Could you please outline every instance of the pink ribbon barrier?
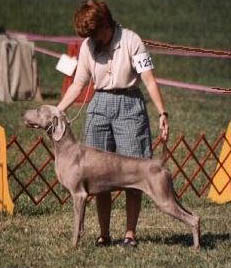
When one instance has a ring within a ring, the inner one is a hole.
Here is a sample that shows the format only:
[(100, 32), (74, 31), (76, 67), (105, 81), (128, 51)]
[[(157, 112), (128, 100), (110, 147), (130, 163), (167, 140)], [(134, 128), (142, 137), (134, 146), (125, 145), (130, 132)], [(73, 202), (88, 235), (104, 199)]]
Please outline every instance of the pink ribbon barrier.
[[(157, 78), (157, 83), (164, 86), (168, 86), (172, 87), (188, 89), (188, 90), (201, 91), (209, 93), (218, 94), (231, 94), (231, 88), (229, 89), (222, 88), (216, 87), (210, 87), (197, 84), (186, 83), (172, 80), (169, 80), (161, 78)], [(42, 53), (56, 58), (60, 58), (61, 54), (50, 50), (49, 49), (41, 48), (36, 46), (35, 49), (36, 52)]]
[(49, 42), (60, 43), (64, 44), (75, 43), (82, 40), (81, 38), (74, 36), (51, 36), (47, 35), (31, 34), (26, 33), (22, 32), (18, 32), (8, 31), (6, 33), (11, 37), (13, 38), (22, 35), (20, 36), (24, 36), (30, 41), (34, 41), (32, 42), (40, 41)]
[(231, 94), (231, 88), (225, 89), (227, 88), (214, 87), (210, 87), (197, 84), (186, 83), (177, 81), (163, 79), (161, 78), (157, 78), (157, 83), (164, 86), (168, 86), (172, 87), (188, 89), (188, 90), (201, 91), (209, 93), (218, 94)]
[[(172, 45), (165, 43), (157, 42), (150, 40), (143, 40), (145, 45), (151, 50), (158, 54), (176, 55), (180, 56), (207, 57), (224, 58), (231, 59), (231, 51), (222, 51), (205, 49)], [(177, 88), (182, 88), (190, 90), (199, 91), (216, 94), (231, 94), (231, 88), (210, 87), (197, 84), (186, 83), (172, 80), (169, 80), (161, 78), (157, 78), (157, 83), (164, 86), (176, 87)], [(59, 43), (67, 44), (79, 42), (82, 42), (82, 39), (77, 37), (71, 36), (49, 36), (34, 34), (29, 34), (21, 32), (14, 32), (8, 31), (7, 34), (11, 37), (15, 37), (20, 35), (25, 36), (28, 40), (33, 41), (43, 41)], [(34, 51), (41, 53), (57, 58), (60, 58), (61, 54), (48, 49), (36, 46)]]
[(227, 55), (217, 55), (212, 53), (200, 52), (185, 51), (181, 50), (175, 51), (177, 50), (170, 49), (166, 49), (150, 47), (151, 46), (145, 45), (147, 46), (149, 51), (153, 52), (154, 54), (179, 56), (188, 57), (195, 57), (212, 58), (218, 58), (227, 59), (231, 59), (231, 56)]
[(144, 44), (151, 50), (156, 53), (163, 54), (171, 55), (186, 56), (209, 57), (224, 58), (231, 59), (231, 51), (219, 50), (205, 49), (192, 47), (176, 45), (172, 45), (167, 43), (160, 42), (149, 40), (143, 40)]
[(43, 48), (36, 46), (35, 49), (35, 51), (41, 53), (52, 57), (59, 58), (61, 57), (61, 54), (48, 49)]
[[(176, 45), (172, 45), (167, 43), (156, 41), (144, 39), (143, 41), (146, 46), (152, 51), (157, 54), (175, 55), (179, 56), (202, 57), (224, 58), (231, 59), (231, 51), (206, 49), (184, 46)], [(43, 41), (59, 43), (67, 44), (71, 43), (80, 42), (83, 40), (81, 38), (74, 36), (52, 36), (46, 35), (30, 34), (22, 32), (7, 31), (7, 34), (12, 37), (16, 36), (21, 35), (25, 36), (28, 40), (33, 41)]]

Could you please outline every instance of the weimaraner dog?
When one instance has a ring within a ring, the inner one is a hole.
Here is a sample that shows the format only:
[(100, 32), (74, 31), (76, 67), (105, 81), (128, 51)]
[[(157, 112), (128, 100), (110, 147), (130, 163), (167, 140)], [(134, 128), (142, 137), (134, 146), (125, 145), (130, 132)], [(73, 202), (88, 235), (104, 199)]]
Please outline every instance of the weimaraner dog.
[(55, 157), (55, 169), (59, 182), (69, 190), (73, 199), (74, 215), (74, 221), (73, 244), (77, 246), (83, 228), (84, 222), (85, 206), (88, 195), (93, 194), (97, 194), (106, 191), (120, 190), (130, 188), (141, 190), (153, 199), (159, 209), (191, 226), (193, 236), (194, 248), (198, 249), (200, 246), (199, 242), (200, 238), (200, 220), (198, 216), (186, 210), (177, 201), (173, 187), (172, 178), (168, 170), (162, 166), (162, 161), (158, 160), (133, 158), (134, 157), (127, 157), (114, 153), (106, 152), (80, 144), (73, 136), (70, 126), (64, 113), (59, 111), (55, 106), (47, 105), (43, 105), (38, 109), (30, 110), (26, 111), (24, 118), (25, 124), (29, 127), (45, 129), (48, 134), (53, 141)]

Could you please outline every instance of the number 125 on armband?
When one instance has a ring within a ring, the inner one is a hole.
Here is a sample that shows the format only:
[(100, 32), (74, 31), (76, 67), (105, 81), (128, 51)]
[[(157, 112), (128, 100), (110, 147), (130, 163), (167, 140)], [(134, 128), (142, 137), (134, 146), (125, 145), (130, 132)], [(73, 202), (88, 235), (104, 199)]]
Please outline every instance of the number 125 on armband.
[(141, 73), (147, 70), (149, 70), (154, 69), (153, 62), (152, 64), (152, 59), (149, 53), (145, 52), (145, 53), (138, 54), (134, 56), (133, 57), (133, 62), (134, 66), (136, 69), (137, 73)]

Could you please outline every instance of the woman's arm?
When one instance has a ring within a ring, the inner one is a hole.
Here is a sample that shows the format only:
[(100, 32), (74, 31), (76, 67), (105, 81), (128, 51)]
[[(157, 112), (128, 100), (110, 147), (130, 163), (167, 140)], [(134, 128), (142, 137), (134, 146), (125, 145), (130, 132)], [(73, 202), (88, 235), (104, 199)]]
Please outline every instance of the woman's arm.
[(164, 104), (162, 96), (160, 90), (158, 86), (152, 70), (148, 70), (141, 73), (141, 78), (146, 87), (149, 94), (159, 113), (160, 117), (159, 127), (162, 133), (161, 132), (161, 136), (165, 142), (168, 138), (168, 119), (166, 114), (163, 113), (166, 112), (166, 111), (164, 107)]
[(60, 111), (64, 111), (70, 106), (71, 106), (76, 99), (80, 94), (84, 86), (85, 85), (80, 82), (76, 81), (77, 82), (72, 83), (68, 88), (65, 94), (60, 103), (59, 103), (57, 107)]

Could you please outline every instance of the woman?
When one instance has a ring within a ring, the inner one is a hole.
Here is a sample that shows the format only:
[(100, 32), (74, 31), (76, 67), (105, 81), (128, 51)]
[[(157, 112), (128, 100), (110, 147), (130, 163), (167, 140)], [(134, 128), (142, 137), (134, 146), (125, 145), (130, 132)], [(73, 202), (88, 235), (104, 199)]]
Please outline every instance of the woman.
[[(86, 84), (93, 78), (95, 90), (95, 94), (88, 107), (85, 131), (87, 145), (129, 156), (148, 158), (152, 158), (150, 127), (142, 93), (139, 89), (140, 80), (144, 82), (149, 94), (159, 113), (161, 136), (166, 141), (168, 137), (168, 122), (161, 94), (156, 82), (152, 71), (153, 67), (151, 59), (138, 35), (132, 31), (123, 28), (119, 25), (115, 23), (107, 6), (104, 2), (91, 1), (90, 3), (82, 5), (75, 13), (74, 22), (78, 35), (85, 38), (81, 46), (77, 68), (73, 84), (68, 89), (58, 107), (62, 111), (66, 110), (75, 100), (79, 95)], [(126, 199), (127, 227), (123, 244), (133, 246), (137, 244), (135, 238), (136, 227), (141, 205), (141, 192), (136, 190), (131, 189), (126, 191)], [(96, 200), (97, 208), (101, 233), (96, 243), (100, 246), (108, 245), (111, 242), (109, 232), (111, 205), (111, 194), (107, 192), (97, 195)]]

